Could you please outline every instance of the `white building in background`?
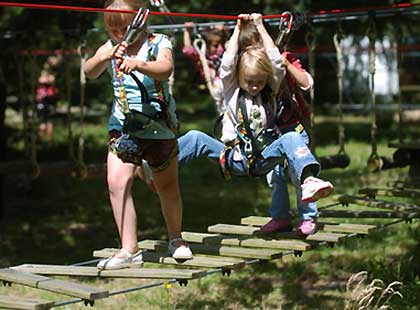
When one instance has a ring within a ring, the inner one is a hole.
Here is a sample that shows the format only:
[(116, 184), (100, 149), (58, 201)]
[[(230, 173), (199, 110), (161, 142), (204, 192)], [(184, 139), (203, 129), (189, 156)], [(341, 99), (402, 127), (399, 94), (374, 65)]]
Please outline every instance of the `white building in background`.
[[(367, 103), (361, 101), (357, 98), (366, 98), (366, 96), (361, 96), (361, 92), (369, 96), (371, 87), (370, 82), (369, 40), (366, 36), (360, 37), (355, 37), (349, 34), (343, 41), (343, 51), (344, 73), (343, 79), (345, 96), (344, 103)], [(391, 102), (394, 96), (398, 94), (399, 88), (399, 81), (397, 55), (397, 51), (395, 43), (385, 36), (382, 41), (377, 40), (375, 45), (376, 53), (374, 85), (376, 95), (378, 95), (378, 102)]]

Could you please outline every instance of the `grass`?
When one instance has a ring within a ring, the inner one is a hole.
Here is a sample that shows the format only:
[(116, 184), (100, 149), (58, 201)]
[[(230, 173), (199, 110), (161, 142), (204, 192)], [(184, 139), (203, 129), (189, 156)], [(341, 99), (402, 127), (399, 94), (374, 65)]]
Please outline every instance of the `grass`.
[[(418, 309), (420, 301), (420, 225), (416, 220), (413, 224), (400, 223), (363, 238), (353, 238), (332, 249), (323, 247), (306, 253), (300, 258), (288, 256), (283, 259), (249, 266), (226, 277), (216, 274), (190, 282), (186, 288), (173, 283), (172, 288), (159, 287), (113, 297), (95, 302), (97, 309), (306, 309), (343, 309), (349, 296), (346, 285), (350, 276), (366, 270), (366, 284), (377, 278), (383, 281), (385, 287), (395, 281), (402, 282), (400, 290), (404, 298), (391, 298), (390, 305), (395, 309)], [(27, 263), (70, 264), (91, 259), (93, 249), (108, 247), (118, 247), (119, 243), (109, 202), (105, 179), (84, 180), (68, 177), (55, 177), (32, 180), (22, 174), (5, 177), (3, 192), (4, 213), (0, 225), (0, 268)], [(270, 202), (270, 191), (262, 179), (235, 178), (230, 182), (222, 181), (217, 166), (206, 160), (200, 160), (182, 169), (180, 174), (184, 205), (184, 230), (204, 232), (207, 226), (218, 223), (238, 224), (241, 218), (251, 215), (267, 216)], [(356, 194), (358, 189), (370, 185), (385, 186), (389, 180), (406, 179), (408, 167), (371, 174), (367, 173), (366, 162), (371, 150), (369, 143), (369, 120), (362, 117), (346, 117), (346, 151), (351, 158), (351, 165), (345, 169), (324, 170), (321, 177), (333, 181), (336, 193)], [(136, 182), (133, 191), (138, 212), (139, 239), (166, 239), (166, 232), (157, 197), (140, 182)], [(87, 162), (103, 161), (106, 153), (105, 118), (87, 124), (85, 131)], [(183, 121), (182, 132), (196, 127), (210, 133), (212, 125), (208, 115), (214, 115), (212, 108), (205, 102), (193, 107), (189, 104), (179, 105), (180, 117)], [(338, 149), (335, 118), (318, 116), (316, 130), (317, 152), (319, 156), (336, 153)], [(38, 157), (42, 160), (55, 160), (67, 158), (66, 127), (57, 123), (56, 139), (53, 145), (40, 145)], [(16, 285), (0, 288), (0, 294), (42, 298), (58, 301), (66, 300), (62, 296)], [(113, 280), (77, 279), (84, 283), (109, 289), (113, 291), (154, 282), (149, 280)], [(378, 154), (391, 156), (393, 151), (387, 147), (387, 142), (396, 137), (395, 128), (389, 126), (380, 129)], [(22, 155), (19, 131), (13, 124), (9, 124), (11, 150), (8, 158), (18, 158)], [(82, 304), (63, 306), (61, 309), (85, 309)], [(327, 205), (331, 200), (326, 198), (320, 205)], [(78, 134), (78, 126), (74, 123), (74, 135)], [(292, 187), (289, 187), (290, 195), (294, 195)], [(419, 204), (418, 200), (409, 201)]]

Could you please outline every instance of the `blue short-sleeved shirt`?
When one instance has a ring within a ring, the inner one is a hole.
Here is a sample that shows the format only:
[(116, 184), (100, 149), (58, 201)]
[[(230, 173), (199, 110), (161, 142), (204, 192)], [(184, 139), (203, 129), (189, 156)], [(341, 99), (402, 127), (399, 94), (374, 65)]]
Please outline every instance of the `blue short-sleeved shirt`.
[[(149, 98), (159, 98), (159, 91), (163, 92), (164, 101), (168, 107), (168, 111), (169, 117), (168, 121), (175, 127), (177, 122), (175, 111), (176, 103), (169, 91), (169, 87), (168, 80), (162, 81), (156, 81), (150, 77), (134, 70), (133, 72), (146, 88)], [(144, 61), (150, 61), (151, 56), (156, 58), (160, 50), (166, 48), (172, 49), (172, 44), (166, 35), (158, 34), (151, 34), (149, 38), (144, 42), (135, 58)], [(164, 119), (158, 121), (154, 121), (144, 129), (136, 131), (133, 135), (139, 138), (148, 139), (171, 139), (175, 138), (175, 134)], [(111, 115), (109, 119), (108, 128), (109, 131), (114, 130), (122, 131), (122, 127), (125, 117), (119, 102), (120, 95), (119, 90), (119, 82), (113, 68), (113, 61), (111, 70), (112, 78), (112, 83), (114, 90), (114, 97)], [(141, 93), (134, 79), (129, 75), (123, 74), (123, 82), (130, 110), (136, 110), (142, 112), (150, 111), (150, 108), (145, 110), (144, 103), (141, 103)], [(154, 101), (150, 103), (156, 109), (160, 112), (160, 105)]]

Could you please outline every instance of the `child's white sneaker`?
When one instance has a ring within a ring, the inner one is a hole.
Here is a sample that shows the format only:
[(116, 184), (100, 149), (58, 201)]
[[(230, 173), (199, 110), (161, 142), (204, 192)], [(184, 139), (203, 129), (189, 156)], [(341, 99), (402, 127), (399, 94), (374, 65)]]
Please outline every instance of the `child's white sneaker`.
[[(171, 255), (174, 259), (180, 259), (184, 260), (191, 259), (193, 258), (193, 254), (188, 245), (182, 238), (176, 238), (171, 240), (170, 239), (168, 246), (168, 250)], [(178, 245), (175, 244), (179, 243), (178, 244)]]
[(314, 202), (321, 198), (327, 197), (333, 190), (333, 186), (330, 182), (326, 181), (313, 177), (308, 177), (303, 181), (305, 182), (301, 185), (302, 191), (302, 201), (305, 202)]
[(127, 268), (132, 267), (139, 268), (143, 266), (143, 258), (141, 250), (133, 254), (122, 248), (119, 252), (125, 254), (117, 257), (116, 255), (102, 260), (97, 264), (97, 268), (101, 270), (111, 270)]

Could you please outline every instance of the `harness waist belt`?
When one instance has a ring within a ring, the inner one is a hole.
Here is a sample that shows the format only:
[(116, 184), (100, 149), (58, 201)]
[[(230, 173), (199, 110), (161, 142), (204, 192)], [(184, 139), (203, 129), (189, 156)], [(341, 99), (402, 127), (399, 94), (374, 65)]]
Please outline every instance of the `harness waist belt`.
[(281, 134), (284, 134), (288, 132), (294, 131), (298, 133), (301, 133), (305, 130), (304, 126), (300, 123), (297, 124), (289, 127), (281, 128), (280, 130)]

